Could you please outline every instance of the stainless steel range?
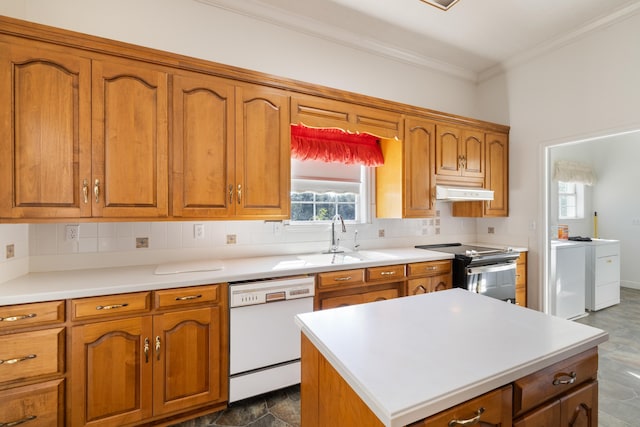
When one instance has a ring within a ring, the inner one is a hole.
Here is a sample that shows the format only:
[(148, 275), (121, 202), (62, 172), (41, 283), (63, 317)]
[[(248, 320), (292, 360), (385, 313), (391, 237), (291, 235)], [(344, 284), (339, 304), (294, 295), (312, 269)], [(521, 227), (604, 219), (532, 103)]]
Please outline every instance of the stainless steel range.
[(516, 260), (520, 253), (510, 248), (498, 249), (467, 245), (459, 243), (444, 243), (446, 244), (419, 245), (415, 248), (425, 249), (453, 254), (452, 275), (453, 286), (462, 288), (515, 304), (515, 292)]

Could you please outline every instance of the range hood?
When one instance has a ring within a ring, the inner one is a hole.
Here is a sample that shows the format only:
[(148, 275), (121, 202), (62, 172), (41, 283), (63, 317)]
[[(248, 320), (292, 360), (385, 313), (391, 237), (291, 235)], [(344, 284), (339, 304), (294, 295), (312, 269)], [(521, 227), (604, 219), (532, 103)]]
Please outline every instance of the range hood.
[(494, 198), (494, 191), (482, 188), (472, 188), (452, 187), (437, 185), (436, 188), (436, 200), (449, 201), (492, 201)]

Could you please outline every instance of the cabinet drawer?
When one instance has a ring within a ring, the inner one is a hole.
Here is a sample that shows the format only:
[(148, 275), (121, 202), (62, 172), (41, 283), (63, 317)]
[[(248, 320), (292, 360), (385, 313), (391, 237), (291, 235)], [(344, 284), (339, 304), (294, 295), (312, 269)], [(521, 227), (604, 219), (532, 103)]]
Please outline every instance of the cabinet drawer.
[(583, 383), (597, 378), (597, 349), (594, 348), (566, 360), (557, 363), (514, 382), (514, 397), (513, 402), (514, 416), (518, 416), (542, 403)]
[(155, 308), (168, 308), (189, 305), (219, 302), (219, 285), (211, 285), (207, 286), (201, 286), (154, 291)]
[(405, 274), (405, 269), (404, 265), (394, 265), (390, 266), (375, 267), (367, 268), (366, 275), (367, 281), (385, 280), (397, 278), (404, 278)]
[(4, 362), (0, 364), (0, 383), (46, 375), (62, 374), (64, 370), (64, 328), (51, 329), (0, 336), (0, 359)]
[(334, 286), (347, 285), (360, 284), (364, 282), (364, 269), (356, 269), (354, 270), (350, 270), (322, 273), (317, 276), (319, 288), (336, 287)]
[(64, 423), (64, 380), (56, 380), (42, 383), (0, 391), (0, 426), (24, 425), (26, 427), (51, 427), (55, 426), (62, 427)]
[[(440, 427), (468, 425), (495, 425), (504, 426), (511, 425), (511, 399), (512, 395), (511, 386), (506, 386), (501, 388), (487, 393), (420, 421), (409, 425), (408, 427)], [(470, 421), (475, 418), (479, 418), (477, 422)]]
[(131, 314), (144, 312), (150, 310), (150, 292), (143, 292), (139, 293), (124, 294), (96, 297), (77, 299), (72, 300), (71, 304), (72, 316), (73, 320), (80, 320), (110, 316), (115, 316), (125, 314)]
[(445, 273), (451, 272), (451, 261), (447, 260), (443, 261), (435, 261), (416, 263), (408, 264), (407, 269), (407, 275), (410, 277), (416, 276), (431, 275), (439, 275)]
[(5, 306), (0, 307), (0, 331), (12, 328), (17, 328), (50, 324), (64, 322), (65, 318), (65, 310), (64, 301), (47, 302), (28, 304)]

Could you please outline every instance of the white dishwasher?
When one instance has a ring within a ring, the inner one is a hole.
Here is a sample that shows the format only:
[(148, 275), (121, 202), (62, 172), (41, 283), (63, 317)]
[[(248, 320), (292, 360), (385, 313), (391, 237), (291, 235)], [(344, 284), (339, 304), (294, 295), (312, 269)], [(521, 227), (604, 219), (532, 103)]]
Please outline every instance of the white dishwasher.
[(294, 315), (313, 311), (313, 299), (315, 287), (314, 277), (301, 276), (296, 277), (230, 284), (230, 333), (229, 337), (230, 351), (230, 368), (229, 403), (295, 384), (300, 383), (300, 331), (294, 321)]

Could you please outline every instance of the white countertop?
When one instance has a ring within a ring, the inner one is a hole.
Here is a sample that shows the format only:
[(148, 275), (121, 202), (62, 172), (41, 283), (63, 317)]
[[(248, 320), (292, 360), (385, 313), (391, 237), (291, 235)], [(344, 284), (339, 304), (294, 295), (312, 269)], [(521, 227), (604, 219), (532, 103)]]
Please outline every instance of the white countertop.
[(494, 389), (600, 344), (609, 338), (604, 331), (459, 289), (445, 291), (367, 304), (301, 314), (296, 317), (296, 322), (303, 332), (384, 424), (389, 427), (404, 426)]
[[(334, 263), (328, 263), (334, 257), (319, 256), (315, 254), (260, 257), (222, 260), (210, 260), (214, 270), (171, 274), (154, 274), (158, 265), (152, 265), (31, 273), (0, 284), (0, 305), (5, 305), (94, 296), (228, 282), (261, 279), (376, 266), (428, 261), (454, 258), (449, 254), (413, 248), (391, 248), (347, 253), (335, 257)], [(196, 265), (200, 268), (205, 260), (194, 260), (185, 264)]]

